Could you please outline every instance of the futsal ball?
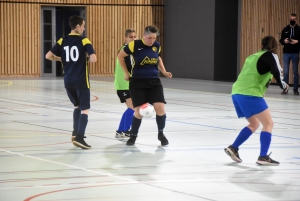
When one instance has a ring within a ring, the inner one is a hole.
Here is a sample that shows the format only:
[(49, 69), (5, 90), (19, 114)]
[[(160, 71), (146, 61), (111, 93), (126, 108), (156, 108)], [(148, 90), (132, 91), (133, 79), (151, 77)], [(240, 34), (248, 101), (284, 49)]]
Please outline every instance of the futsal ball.
[(141, 107), (140, 105), (140, 109), (139, 111), (141, 116), (145, 118), (151, 118), (155, 112), (153, 105), (149, 104), (150, 103), (147, 103), (143, 104)]

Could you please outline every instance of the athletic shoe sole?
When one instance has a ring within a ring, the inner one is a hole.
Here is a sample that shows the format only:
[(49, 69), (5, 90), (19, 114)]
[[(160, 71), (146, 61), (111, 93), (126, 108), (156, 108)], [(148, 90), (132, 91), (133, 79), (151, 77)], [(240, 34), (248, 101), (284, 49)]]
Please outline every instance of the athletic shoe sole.
[(266, 161), (257, 161), (256, 163), (259, 165), (274, 166), (278, 166), (280, 164), (275, 163), (271, 163)]
[(71, 140), (74, 146), (79, 147), (78, 145), (74, 143), (74, 141), (76, 137), (77, 136), (73, 136), (72, 135)]
[(224, 149), (224, 150), (227, 155), (231, 157), (232, 160), (238, 162), (242, 162), (242, 160), (236, 157), (234, 153), (233, 153), (231, 149), (227, 148)]
[(74, 145), (83, 149), (91, 149), (91, 147), (86, 146), (76, 141), (73, 141), (73, 143)]

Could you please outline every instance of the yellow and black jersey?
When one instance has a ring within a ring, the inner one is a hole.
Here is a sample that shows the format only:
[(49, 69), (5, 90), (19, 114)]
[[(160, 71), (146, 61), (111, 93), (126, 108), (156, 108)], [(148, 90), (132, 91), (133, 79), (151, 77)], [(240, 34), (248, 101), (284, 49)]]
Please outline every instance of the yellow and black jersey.
[(70, 34), (63, 38), (59, 39), (55, 45), (54, 45), (50, 51), (54, 54), (61, 57), (63, 65), (64, 73), (64, 82), (66, 88), (90, 88), (89, 77), (89, 69), (88, 69), (86, 53), (90, 55), (95, 53), (94, 49), (90, 42), (88, 38), (83, 37), (78, 34)]
[(132, 55), (132, 62), (131, 77), (134, 78), (158, 78), (159, 74), (158, 65), (158, 59), (160, 55), (161, 47), (159, 43), (155, 41), (153, 45), (149, 46), (145, 45), (143, 39), (141, 40), (137, 40), (131, 41), (128, 45), (124, 47), (124, 53)]

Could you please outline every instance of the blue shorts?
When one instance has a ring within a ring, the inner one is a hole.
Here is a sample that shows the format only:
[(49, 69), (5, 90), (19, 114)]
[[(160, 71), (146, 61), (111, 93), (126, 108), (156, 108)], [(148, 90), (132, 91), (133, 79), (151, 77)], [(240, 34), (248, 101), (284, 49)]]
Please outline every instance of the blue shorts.
[(77, 107), (77, 105), (80, 110), (85, 110), (90, 109), (90, 89), (88, 88), (66, 88), (67, 93), (70, 100), (76, 108)]
[(268, 107), (264, 99), (265, 98), (246, 95), (234, 94), (232, 97), (233, 103), (238, 117), (240, 118), (244, 117), (248, 119), (249, 118), (266, 110)]

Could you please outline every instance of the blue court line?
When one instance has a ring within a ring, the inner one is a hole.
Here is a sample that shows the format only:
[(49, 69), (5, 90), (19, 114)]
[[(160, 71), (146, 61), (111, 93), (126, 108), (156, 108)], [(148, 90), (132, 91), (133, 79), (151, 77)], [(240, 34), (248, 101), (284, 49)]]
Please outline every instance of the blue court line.
[[(167, 120), (171, 122), (176, 122), (178, 123), (192, 125), (197, 126), (201, 126), (210, 128), (214, 128), (226, 130), (236, 131), (238, 129), (233, 129), (221, 127), (215, 126), (211, 126), (203, 124), (190, 123), (186, 122), (179, 121), (173, 120)], [(44, 104), (52, 106), (61, 107), (63, 106), (55, 103), (50, 103), (38, 102), (27, 101), (30, 103), (40, 104), (42, 103), (42, 105)], [(117, 114), (121, 114), (118, 112), (113, 112), (104, 110), (90, 109), (90, 111), (104, 113)], [(275, 137), (279, 137), (289, 139), (300, 140), (300, 138), (297, 138), (282, 136), (271, 134)], [(62, 108), (73, 108), (75, 107), (63, 105), (64, 107)], [(9, 98), (8, 100), (10, 100)], [(18, 99), (17, 101), (19, 101)]]
[[(230, 130), (235, 131), (239, 129), (232, 129), (221, 127), (214, 126), (210, 126), (202, 124), (190, 123), (184, 122), (173, 120), (167, 120), (169, 121), (179, 123), (192, 125), (199, 126), (207, 127), (212, 128), (216, 128), (224, 130)], [(284, 138), (298, 140), (300, 140), (300, 138), (289, 137), (277, 135), (271, 134), (274, 136)], [(255, 134), (259, 134), (261, 133), (255, 132)], [(209, 131), (212, 132), (214, 131)]]

